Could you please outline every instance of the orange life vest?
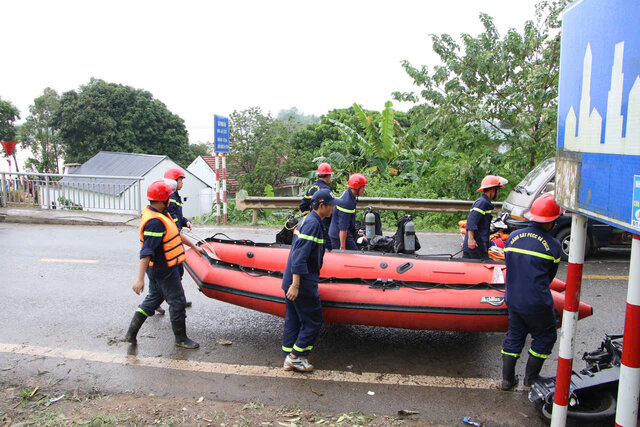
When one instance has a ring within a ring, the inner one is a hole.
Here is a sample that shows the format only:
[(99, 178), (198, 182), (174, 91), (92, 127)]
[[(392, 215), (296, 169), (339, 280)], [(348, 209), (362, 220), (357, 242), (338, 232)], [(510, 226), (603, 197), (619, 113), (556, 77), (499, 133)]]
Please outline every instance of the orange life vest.
[[(144, 228), (147, 222), (152, 219), (159, 219), (165, 227), (165, 232), (157, 234), (163, 236), (163, 248), (165, 257), (167, 261), (167, 266), (172, 267), (182, 263), (185, 259), (185, 254), (181, 239), (179, 230), (169, 214), (165, 215), (150, 209), (148, 205), (143, 212), (139, 231), (141, 247), (143, 245), (145, 232)], [(153, 261), (150, 261), (149, 266), (153, 266)], [(146, 232), (147, 234), (151, 233), (156, 234), (152, 232)]]

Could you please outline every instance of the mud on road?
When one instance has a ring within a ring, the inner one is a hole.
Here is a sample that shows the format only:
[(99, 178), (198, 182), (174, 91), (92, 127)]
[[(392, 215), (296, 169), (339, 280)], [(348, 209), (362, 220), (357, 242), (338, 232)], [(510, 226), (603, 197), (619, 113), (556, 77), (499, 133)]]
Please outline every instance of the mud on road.
[(131, 393), (106, 395), (96, 391), (84, 392), (63, 390), (50, 386), (25, 386), (0, 383), (0, 426), (23, 426), (32, 425), (43, 426), (78, 425), (101, 426), (107, 425), (218, 426), (287, 426), (294, 427), (306, 425), (329, 426), (441, 426), (419, 418), (420, 414), (406, 414), (395, 417), (353, 412), (340, 414), (322, 413), (302, 409), (294, 403), (277, 407), (267, 406), (260, 402), (239, 403), (235, 402), (218, 402), (202, 397), (195, 400), (170, 396), (143, 395)]

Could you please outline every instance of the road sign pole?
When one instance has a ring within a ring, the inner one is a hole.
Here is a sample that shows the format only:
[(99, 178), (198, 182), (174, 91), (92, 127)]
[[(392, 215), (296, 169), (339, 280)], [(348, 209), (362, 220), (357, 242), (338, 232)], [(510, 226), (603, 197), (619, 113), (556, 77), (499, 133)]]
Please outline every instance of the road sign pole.
[(564, 309), (561, 329), (555, 391), (551, 427), (561, 427), (566, 425), (566, 421), (570, 391), (570, 386), (579, 308), (582, 274), (584, 261), (587, 232), (587, 217), (572, 213), (571, 239), (565, 295)]
[(622, 356), (616, 413), (616, 426), (633, 427), (637, 425), (639, 394), (640, 390), (640, 235), (634, 234), (632, 243), (629, 276)]
[(227, 179), (226, 158), (226, 154), (222, 152), (222, 181), (223, 203), (223, 207), (224, 225), (227, 225)]
[(221, 177), (219, 165), (220, 165), (219, 160), (219, 154), (215, 152), (215, 164), (216, 186), (216, 190), (215, 188), (216, 196), (216, 222), (219, 226), (220, 222), (220, 177)]

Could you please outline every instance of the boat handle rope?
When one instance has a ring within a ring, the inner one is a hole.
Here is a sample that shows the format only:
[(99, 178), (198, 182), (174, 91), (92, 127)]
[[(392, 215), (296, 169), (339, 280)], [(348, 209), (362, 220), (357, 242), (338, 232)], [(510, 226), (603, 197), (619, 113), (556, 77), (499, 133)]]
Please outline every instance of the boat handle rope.
[[(221, 236), (225, 237), (228, 242), (232, 244), (239, 244), (269, 247), (273, 245), (267, 243), (259, 245), (253, 241), (249, 239), (241, 239), (239, 240), (230, 238), (229, 236), (222, 232), (218, 232), (211, 236), (208, 240), (217, 240), (222, 241), (222, 239), (216, 237)], [(415, 254), (416, 257), (447, 257), (450, 259), (454, 258), (464, 250), (462, 249), (457, 252), (453, 254), (447, 253), (425, 254)], [(390, 253), (380, 252), (380, 254), (399, 255), (396, 253)], [(399, 254), (402, 255), (407, 255), (405, 254)], [(361, 252), (365, 252), (364, 250)]]
[[(478, 289), (491, 289), (500, 292), (504, 292), (504, 289), (499, 286), (486, 282), (471, 284), (453, 284), (429, 282), (410, 282), (392, 279), (383, 279), (379, 278), (373, 279), (351, 278), (343, 278), (331, 277), (329, 278), (320, 278), (318, 283), (350, 283), (354, 284), (361, 283), (370, 287), (384, 290), (404, 287), (419, 291), (424, 291), (434, 289), (451, 289), (455, 290)], [(262, 277), (266, 276), (282, 278), (283, 274), (281, 272), (250, 267), (246, 267), (242, 265), (220, 260), (221, 259), (214, 259), (205, 254), (209, 262), (224, 267), (241, 271), (251, 277)], [(416, 285), (412, 283), (430, 283), (431, 286), (426, 286)]]

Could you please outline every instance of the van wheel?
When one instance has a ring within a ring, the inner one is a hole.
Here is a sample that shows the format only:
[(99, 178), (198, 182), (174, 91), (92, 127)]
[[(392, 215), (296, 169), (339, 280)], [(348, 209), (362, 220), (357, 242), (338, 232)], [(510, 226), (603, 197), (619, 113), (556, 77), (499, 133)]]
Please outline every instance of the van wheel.
[[(565, 227), (558, 232), (555, 237), (560, 241), (562, 250), (561, 257), (563, 261), (567, 261), (569, 255), (571, 232), (571, 227)], [(587, 234), (585, 252), (585, 257), (591, 253), (591, 243), (590, 236)]]

